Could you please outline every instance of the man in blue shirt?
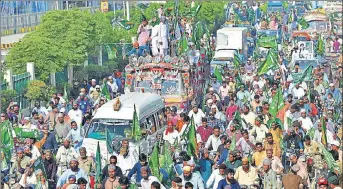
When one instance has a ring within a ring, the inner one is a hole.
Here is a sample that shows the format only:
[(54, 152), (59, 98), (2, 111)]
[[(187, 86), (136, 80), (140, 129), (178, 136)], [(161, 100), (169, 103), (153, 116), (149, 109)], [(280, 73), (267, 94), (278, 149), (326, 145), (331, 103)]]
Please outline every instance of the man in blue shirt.
[(329, 86), (331, 88), (327, 89), (325, 96), (325, 99), (327, 99), (328, 94), (331, 93), (335, 101), (335, 105), (339, 105), (342, 99), (340, 98), (342, 98), (341, 91), (340, 93), (339, 89), (335, 88), (334, 84), (332, 83), (330, 83)]
[(147, 166), (148, 166), (147, 160), (147, 156), (143, 153), (139, 155), (139, 163), (138, 161), (130, 171), (128, 175), (128, 177), (130, 180), (132, 176), (136, 173), (136, 183), (139, 184), (140, 184), (141, 180), (142, 180), (141, 169), (142, 167)]
[(227, 139), (225, 142), (225, 147), (221, 154), (220, 153), (220, 158), (216, 164), (216, 167), (219, 167), (219, 165), (225, 163), (225, 162), (227, 159), (229, 154), (229, 150), (231, 145), (231, 139)]
[(43, 134), (46, 135), (47, 135), (46, 141), (43, 146), (42, 149), (45, 150), (49, 150), (53, 152), (55, 152), (58, 148), (58, 147), (55, 135), (54, 133), (50, 133), (49, 131), (49, 127), (46, 125), (44, 125), (42, 131)]
[(220, 181), (219, 181), (218, 185), (218, 189), (223, 189), (227, 187), (225, 186), (230, 186), (231, 188), (232, 189), (240, 189), (240, 185), (239, 184), (234, 178), (234, 170), (232, 169), (226, 169), (225, 172), (226, 176), (227, 174), (226, 178), (225, 178)]
[(56, 187), (57, 189), (61, 189), (63, 185), (67, 182), (67, 178), (68, 179), (70, 175), (74, 175), (76, 176), (76, 180), (80, 178), (83, 178), (87, 180), (87, 183), (89, 183), (89, 181), (88, 176), (84, 170), (79, 168), (77, 159), (73, 159), (69, 162), (70, 168), (71, 169), (68, 169), (62, 174), (58, 180)]
[(87, 109), (91, 107), (91, 105), (89, 101), (90, 100), (86, 98), (85, 95), (86, 94), (82, 94), (81, 93), (80, 98), (78, 101), (79, 108), (82, 112), (83, 116), (87, 111)]

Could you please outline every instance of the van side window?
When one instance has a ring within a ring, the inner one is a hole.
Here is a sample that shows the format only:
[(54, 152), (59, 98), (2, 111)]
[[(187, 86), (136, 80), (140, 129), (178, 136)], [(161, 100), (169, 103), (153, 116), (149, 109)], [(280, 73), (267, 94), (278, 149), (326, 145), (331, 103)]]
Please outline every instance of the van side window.
[(155, 122), (153, 115), (152, 115), (148, 117), (147, 120), (147, 129), (151, 130), (151, 132), (152, 134), (156, 132), (157, 130)]

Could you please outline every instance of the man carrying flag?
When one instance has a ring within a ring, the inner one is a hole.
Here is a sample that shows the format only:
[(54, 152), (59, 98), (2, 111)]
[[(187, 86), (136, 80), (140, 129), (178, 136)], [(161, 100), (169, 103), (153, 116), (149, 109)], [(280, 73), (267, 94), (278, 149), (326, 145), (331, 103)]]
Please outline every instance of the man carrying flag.
[(326, 125), (326, 121), (324, 116), (322, 116), (321, 121), (322, 122), (318, 123), (317, 130), (315, 130), (314, 137), (314, 139), (313, 140), (324, 145), (326, 148), (327, 144), (331, 144), (334, 141), (333, 134), (330, 130), (327, 130)]

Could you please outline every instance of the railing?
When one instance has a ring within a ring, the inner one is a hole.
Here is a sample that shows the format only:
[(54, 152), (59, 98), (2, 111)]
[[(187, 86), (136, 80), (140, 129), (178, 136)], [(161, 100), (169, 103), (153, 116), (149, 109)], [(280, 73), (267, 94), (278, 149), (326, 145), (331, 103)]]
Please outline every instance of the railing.
[(21, 107), (19, 108), (23, 109), (31, 107), (29, 102), (25, 97), (24, 95), (26, 91), (28, 84), (30, 80), (31, 76), (29, 72), (27, 72), (22, 74), (12, 76), (13, 82), (13, 89), (16, 91), (17, 95), (14, 99), (14, 101), (18, 103)]

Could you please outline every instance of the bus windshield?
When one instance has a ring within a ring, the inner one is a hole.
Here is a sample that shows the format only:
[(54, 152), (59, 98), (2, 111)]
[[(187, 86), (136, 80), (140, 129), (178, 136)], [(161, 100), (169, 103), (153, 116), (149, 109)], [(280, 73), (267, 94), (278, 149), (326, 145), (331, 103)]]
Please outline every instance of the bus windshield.
[(106, 128), (108, 133), (111, 137), (121, 137), (126, 138), (130, 136), (132, 120), (124, 120), (108, 119), (104, 120), (102, 119), (100, 120), (93, 120), (89, 128), (86, 132), (86, 137), (88, 138), (92, 138), (98, 140), (105, 140), (106, 138)]

